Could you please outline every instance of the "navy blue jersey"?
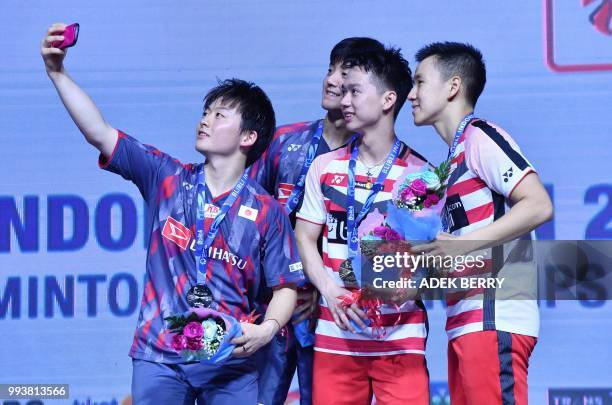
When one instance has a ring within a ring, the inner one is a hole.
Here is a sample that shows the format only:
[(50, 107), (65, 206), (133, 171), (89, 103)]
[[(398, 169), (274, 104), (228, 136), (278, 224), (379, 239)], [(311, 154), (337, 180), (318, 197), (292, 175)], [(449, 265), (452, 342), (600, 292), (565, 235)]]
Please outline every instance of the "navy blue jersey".
[[(195, 240), (197, 176), (202, 164), (184, 164), (152, 147), (142, 144), (133, 138), (120, 132), (115, 150), (108, 162), (101, 158), (100, 164), (102, 168), (118, 174), (136, 184), (149, 208), (150, 237), (147, 256), (145, 283), (138, 323), (130, 353), (132, 357), (156, 362), (181, 363), (183, 358), (167, 346), (164, 318), (187, 311), (186, 293), (196, 283)], [(302, 268), (290, 223), (281, 206), (253, 180), (249, 179), (222, 223), (209, 252), (206, 281), (214, 296), (215, 309), (239, 318), (255, 309), (255, 298), (263, 287), (276, 288), (286, 285), (296, 285), (305, 281)], [(229, 192), (213, 198), (206, 187), (205, 227), (207, 231)]]
[[(267, 149), (258, 161), (254, 163), (250, 175), (269, 192), (284, 207), (298, 180), (314, 135), (321, 124), (322, 120), (308, 122), (303, 122), (281, 126), (277, 128), (272, 141)], [(330, 148), (322, 137), (319, 146), (316, 152), (316, 156), (329, 152)], [(292, 220), (302, 204), (303, 193), (300, 197), (299, 203), (291, 214)]]

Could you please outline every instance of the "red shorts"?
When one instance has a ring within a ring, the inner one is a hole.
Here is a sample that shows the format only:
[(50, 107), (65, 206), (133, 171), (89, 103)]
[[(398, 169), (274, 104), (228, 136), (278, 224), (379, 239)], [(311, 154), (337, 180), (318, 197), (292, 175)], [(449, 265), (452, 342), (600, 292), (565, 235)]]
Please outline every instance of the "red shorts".
[(332, 354), (315, 350), (314, 358), (313, 381), (313, 404), (320, 405), (332, 404), (337, 405), (370, 405), (374, 394), (378, 405), (397, 404), (404, 404), (429, 405), (429, 377), (424, 355), (412, 354), (401, 354), (385, 356), (355, 356)]
[(533, 337), (501, 331), (481, 331), (460, 336), (450, 341), (448, 345), (448, 371), (451, 400), (453, 405), (474, 404), (504, 404), (528, 405), (527, 377), (529, 358), (535, 346), (537, 339)]

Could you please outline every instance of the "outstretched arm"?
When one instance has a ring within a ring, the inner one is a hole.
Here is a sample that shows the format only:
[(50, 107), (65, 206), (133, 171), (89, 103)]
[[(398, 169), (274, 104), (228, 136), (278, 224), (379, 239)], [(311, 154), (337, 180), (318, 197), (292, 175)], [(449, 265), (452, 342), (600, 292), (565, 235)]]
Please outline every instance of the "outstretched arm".
[[(537, 174), (532, 172), (526, 175), (522, 181), (518, 184), (510, 196), (511, 207), (509, 211), (499, 219), (484, 227), (470, 233), (460, 236), (454, 236), (447, 233), (439, 233), (435, 242), (416, 246), (413, 250), (418, 253), (423, 252), (432, 255), (462, 255), (470, 252), (495, 246), (505, 243), (531, 231), (540, 225), (550, 220), (553, 215), (553, 205)], [(449, 243), (452, 241), (463, 241), (459, 244)]]
[(50, 26), (41, 44), (41, 55), (44, 61), (47, 73), (72, 119), (84, 136), (86, 140), (100, 151), (105, 158), (110, 158), (118, 137), (117, 131), (106, 122), (97, 107), (91, 99), (70, 77), (65, 70), (63, 63), (67, 51), (52, 46), (53, 41), (60, 41), (64, 39), (63, 34), (67, 24), (57, 23)]

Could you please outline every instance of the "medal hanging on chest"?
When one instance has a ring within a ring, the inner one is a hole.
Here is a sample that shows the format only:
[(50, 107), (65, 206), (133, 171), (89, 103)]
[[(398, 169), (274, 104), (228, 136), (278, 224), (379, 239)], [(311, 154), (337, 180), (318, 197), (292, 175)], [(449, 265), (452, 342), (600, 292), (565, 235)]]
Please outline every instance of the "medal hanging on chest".
[(187, 302), (190, 307), (197, 308), (210, 308), (213, 303), (213, 296), (212, 292), (208, 286), (201, 284), (196, 284), (195, 286), (191, 287), (187, 293), (186, 298)]
[(373, 186), (372, 179), (372, 172), (371, 174), (369, 167), (366, 174), (367, 178), (367, 181), (365, 187), (367, 190), (371, 190), (372, 186)]
[(355, 274), (353, 269), (351, 259), (347, 259), (342, 262), (339, 268), (339, 276), (344, 283), (345, 287), (357, 287), (358, 285)]
[(249, 176), (250, 168), (247, 168), (231, 192), (214, 218), (208, 233), (204, 236), (205, 228), (206, 208), (205, 181), (204, 166), (202, 165), (198, 174), (197, 204), (196, 211), (196, 230), (195, 255), (197, 284), (189, 289), (186, 295), (186, 300), (189, 306), (196, 308), (209, 308), (213, 306), (214, 302), (214, 296), (212, 291), (206, 284), (206, 276), (208, 264), (208, 252), (220, 228), (221, 223), (230, 209), (237, 200), (240, 193), (246, 184)]

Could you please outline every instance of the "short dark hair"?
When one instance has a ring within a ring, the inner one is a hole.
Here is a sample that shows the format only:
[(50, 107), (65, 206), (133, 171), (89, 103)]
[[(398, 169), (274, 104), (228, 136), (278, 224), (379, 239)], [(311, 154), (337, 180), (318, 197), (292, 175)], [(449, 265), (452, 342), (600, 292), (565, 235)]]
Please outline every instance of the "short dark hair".
[(486, 69), (482, 54), (478, 49), (471, 45), (466, 43), (450, 42), (436, 42), (425, 46), (417, 52), (415, 57), (418, 63), (431, 56), (435, 56), (435, 64), (439, 69), (444, 79), (447, 80), (455, 75), (460, 76), (464, 85), (466, 98), (474, 107), (485, 86), (486, 80)]
[(221, 100), (231, 108), (236, 107), (241, 116), (241, 122), (240, 129), (241, 133), (247, 131), (257, 131), (257, 138), (255, 144), (250, 147), (247, 156), (246, 166), (248, 167), (258, 159), (268, 146), (272, 139), (274, 132), (276, 123), (274, 110), (270, 100), (264, 91), (258, 86), (253, 83), (238, 79), (234, 78), (221, 81), (207, 93), (204, 99), (204, 109), (206, 109), (217, 100)]
[(397, 98), (394, 108), (394, 118), (396, 118), (405, 102), (409, 93), (413, 86), (412, 73), (407, 60), (402, 56), (400, 48), (388, 47), (383, 46), (382, 49), (372, 49), (361, 52), (357, 52), (350, 55), (344, 60), (344, 66), (348, 68), (358, 67), (372, 74), (379, 83), (387, 90), (392, 90), (397, 94)]
[(367, 37), (350, 37), (342, 40), (334, 46), (330, 53), (330, 65), (334, 65), (338, 63), (344, 64), (345, 61), (351, 57), (354, 53), (363, 52), (381, 51), (384, 50), (384, 45), (375, 39)]

